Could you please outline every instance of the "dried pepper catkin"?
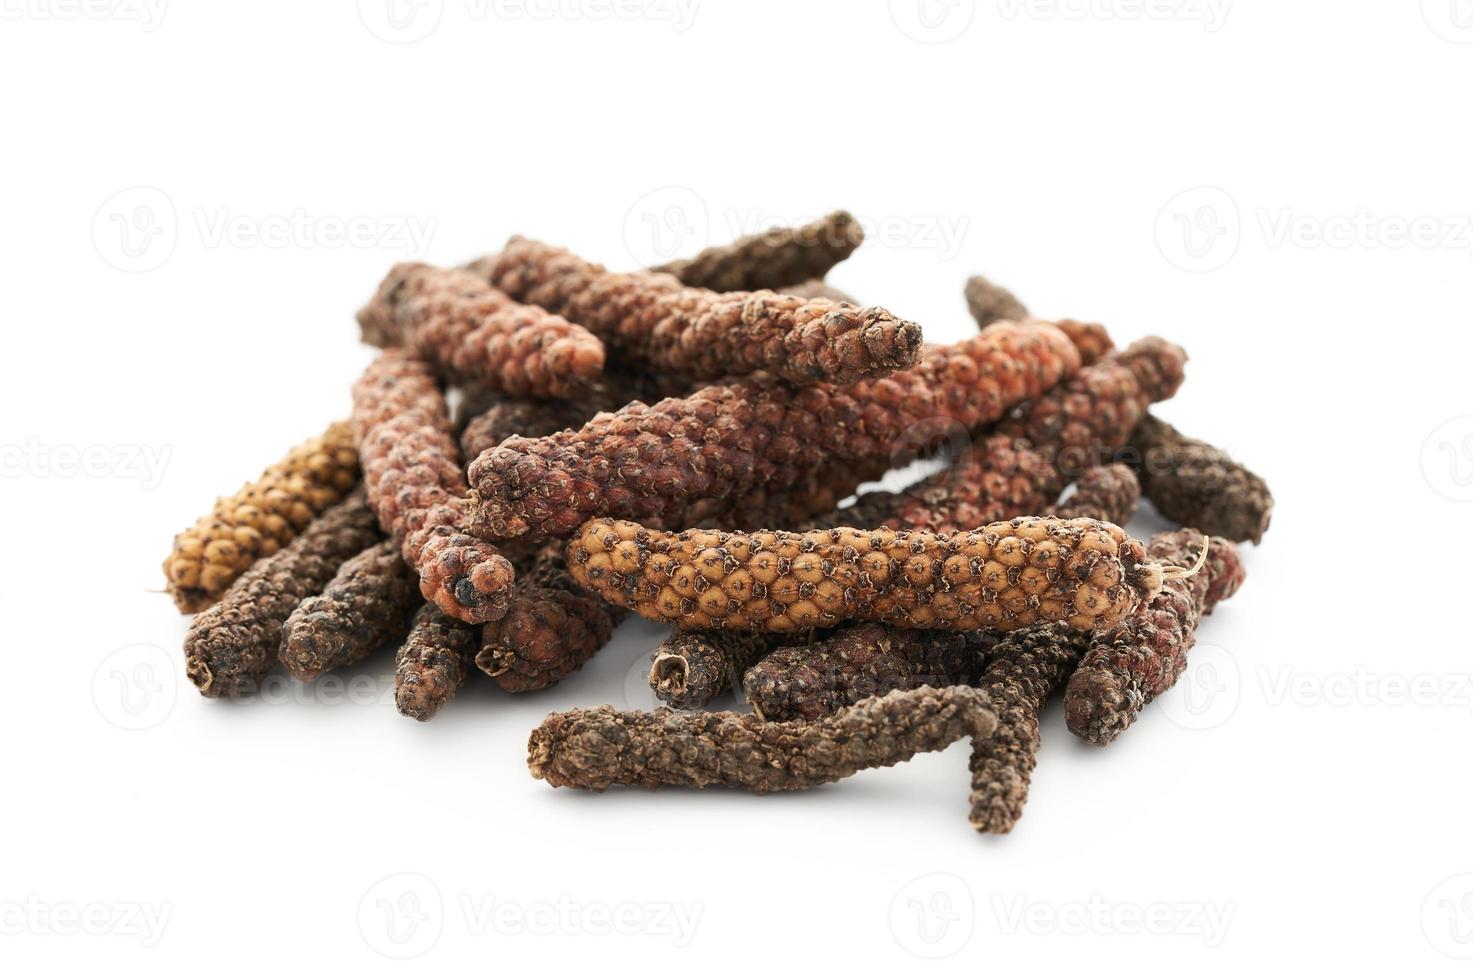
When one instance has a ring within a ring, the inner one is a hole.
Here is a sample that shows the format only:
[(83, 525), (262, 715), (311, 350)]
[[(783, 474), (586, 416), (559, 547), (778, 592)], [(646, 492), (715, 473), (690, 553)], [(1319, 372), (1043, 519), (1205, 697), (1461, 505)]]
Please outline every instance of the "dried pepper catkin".
[(694, 257), (669, 263), (650, 270), (672, 274), (685, 285), (724, 292), (776, 289), (791, 283), (822, 279), (830, 269), (851, 255), (863, 240), (863, 231), (859, 221), (846, 211), (835, 211), (816, 221), (796, 227), (776, 227), (740, 239), (730, 244), (707, 248)]
[(1132, 469), (1124, 464), (1110, 464), (1091, 468), (1082, 473), (1076, 481), (1075, 490), (1052, 510), (1053, 515), (1063, 519), (1091, 518), (1122, 526), (1127, 524), (1136, 510), (1141, 491), (1139, 482)]
[(367, 495), (382, 525), (401, 543), (406, 562), (419, 573), (421, 593), (450, 615), (468, 622), (485, 622), (505, 612), (506, 594), (515, 576), (510, 562), (490, 545), (459, 530), (465, 513), (465, 488), (447, 408), (428, 364), (402, 349), (383, 351), (354, 385), (354, 430), (359, 440)]
[(666, 378), (714, 379), (766, 370), (801, 384), (822, 381), (839, 383), (886, 374), (913, 364), (921, 344), (920, 327), (877, 307), (856, 308), (826, 300), (805, 300), (765, 291), (721, 293), (682, 286), (673, 276), (649, 272), (614, 273), (563, 250), (516, 237), (501, 253), (475, 265), (494, 285), (518, 299), (561, 314), (598, 334), (629, 362), (644, 365)]
[(529, 571), (521, 576), (510, 593), (505, 617), (484, 627), (481, 648), (474, 661), (505, 690), (512, 692), (536, 691), (551, 686), (576, 671), (610, 640), (613, 630), (627, 613), (580, 587), (568, 573), (560, 549), (550, 549), (539, 556)]
[(217, 604), (195, 618), (185, 638), (186, 670), (191, 681), (208, 697), (249, 695), (277, 661), (283, 624), (302, 600), (321, 591), (343, 563), (382, 539), (373, 514), (360, 490), (316, 519), (293, 543), (259, 562), (236, 581)]
[(970, 765), (972, 777), (971, 822), (979, 832), (1006, 833), (1015, 825), (1025, 804), (1039, 745), (1039, 715), (1048, 696), (1062, 684), (1082, 656), (1090, 634), (1059, 625), (1045, 625), (1007, 634), (992, 650), (991, 658), (980, 684), (998, 715), (998, 726), (990, 739), (974, 741)]
[(1163, 565), (1148, 560), (1143, 546), (1115, 526), (1093, 521), (1020, 518), (959, 534), (843, 528), (803, 533), (763, 531), (743, 533), (691, 530), (676, 534), (651, 530), (627, 521), (591, 520), (568, 545), (568, 568), (576, 582), (649, 619), (676, 623), (683, 628), (751, 629), (766, 632), (794, 632), (855, 619), (923, 629), (1015, 629), (1041, 622), (1066, 621), (1075, 627), (1094, 629), (1116, 624), (1161, 590)]
[(702, 708), (715, 698), (735, 686), (745, 671), (772, 651), (783, 639), (782, 635), (740, 630), (676, 630), (652, 654), (649, 679), (652, 690), (659, 699), (675, 708), (686, 709)]
[(1164, 562), (1190, 563), (1208, 546), (1206, 565), (1195, 576), (1170, 581), (1142, 610), (1121, 624), (1093, 635), (1086, 656), (1069, 681), (1065, 697), (1065, 711), (1069, 730), (1095, 744), (1109, 744), (1133, 723), (1142, 707), (1170, 688), (1183, 673), (1198, 623), (1218, 602), (1234, 594), (1243, 581), (1244, 570), (1234, 544), (1222, 538), (1211, 538), (1210, 545), (1197, 530), (1187, 529), (1154, 535), (1149, 545), (1150, 554)]
[(1083, 365), (1089, 366), (1100, 362), (1114, 350), (1114, 342), (1105, 327), (1100, 324), (1067, 319), (1048, 321), (1065, 333), (1080, 352)]
[(1029, 317), (1028, 309), (1012, 292), (980, 275), (967, 279), (964, 291), (969, 310), (979, 327), (986, 327), (997, 321), (1021, 321)]
[(419, 721), (427, 721), (452, 699), (466, 677), (480, 641), (480, 629), (447, 616), (433, 603), (420, 606), (407, 637), (396, 654), (395, 683), (395, 701), (399, 713)]
[(409, 345), (447, 374), (475, 380), (515, 396), (558, 396), (574, 391), (602, 373), (605, 356), (602, 342), (582, 327), (539, 308), (517, 303), (488, 285), (482, 277), (465, 270), (436, 268), (419, 262), (394, 265), (372, 301), (357, 314), (365, 340), (384, 346)]
[(821, 280), (814, 279), (783, 286), (777, 290), (781, 294), (807, 299), (824, 299), (859, 306), (859, 301), (849, 294)]
[(972, 430), (996, 420), (1017, 404), (1037, 397), (1079, 369), (1079, 353), (1062, 333), (1048, 326), (1001, 324), (956, 344), (928, 349), (915, 369), (846, 386), (735, 385), (706, 387), (685, 398), (666, 399), (652, 406), (636, 403), (592, 420), (581, 429), (536, 439), (511, 438), (477, 458), (468, 470), (477, 497), (471, 528), (489, 539), (526, 535), (566, 537), (586, 518), (608, 515), (650, 521), (670, 518), (697, 500), (733, 498), (758, 486), (776, 491), (795, 486), (824, 466), (884, 472), (901, 440), (945, 422)]
[(1260, 542), (1272, 518), (1273, 498), (1263, 479), (1219, 449), (1207, 443), (1184, 436), (1172, 426), (1150, 415), (1143, 419), (1129, 440), (1138, 462), (1143, 490), (1162, 515), (1180, 524), (1235, 541)]
[(402, 634), (415, 607), (419, 605), (418, 576), (405, 564), (396, 541), (383, 541), (345, 562), (320, 594), (306, 598), (285, 622), (279, 660), (294, 677), (308, 682), (326, 671), (352, 665)]
[(720, 785), (761, 793), (808, 788), (842, 779), (861, 770), (891, 766), (926, 751), (939, 751), (964, 738), (986, 739), (997, 720), (982, 692), (969, 687), (924, 688), (868, 699), (818, 721), (771, 722), (737, 712), (677, 712), (664, 707), (651, 712), (618, 711), (610, 706), (551, 714), (531, 733), (528, 764), (532, 775), (554, 785), (601, 791), (613, 785), (702, 787)]
[(219, 500), (210, 514), (176, 537), (173, 550), (164, 564), (168, 590), (181, 612), (196, 612), (209, 606), (260, 557), (275, 553), (329, 507), (343, 499), (359, 481), (359, 462), (350, 424), (339, 421), (320, 435), (292, 449), (285, 457), (231, 497)]
[(482, 402), (477, 413), (466, 421), (459, 438), (465, 460), (474, 460), (483, 452), (514, 436), (534, 438), (580, 427), (599, 412), (614, 411), (629, 403), (646, 397), (645, 387), (620, 375), (607, 375), (586, 390), (562, 399), (499, 398)]
[(982, 673), (984, 662), (997, 637), (984, 631), (946, 632), (899, 629), (878, 624), (865, 624), (837, 630), (833, 635), (811, 644), (778, 648), (748, 669), (742, 679), (743, 689), (757, 716), (768, 720), (817, 719), (869, 697), (925, 686), (976, 685)]

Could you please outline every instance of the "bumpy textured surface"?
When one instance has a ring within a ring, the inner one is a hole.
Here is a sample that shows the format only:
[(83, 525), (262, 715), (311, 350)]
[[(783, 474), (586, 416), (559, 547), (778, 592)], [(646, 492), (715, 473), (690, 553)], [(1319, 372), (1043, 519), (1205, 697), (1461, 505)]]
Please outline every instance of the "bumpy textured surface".
[(777, 289), (791, 283), (822, 279), (831, 268), (851, 255), (864, 239), (860, 222), (847, 212), (837, 210), (816, 221), (796, 227), (776, 227), (737, 240), (729, 244), (707, 248), (695, 256), (656, 267), (650, 271), (669, 273), (686, 285), (723, 292)]
[(1049, 454), (1036, 450), (1028, 441), (1005, 436), (988, 436), (972, 446), (948, 467), (899, 491), (869, 491), (853, 503), (817, 521), (807, 522), (800, 527), (829, 526), (887, 527), (938, 532), (964, 531), (1011, 517), (1045, 512), (1066, 481)]
[(676, 630), (652, 653), (649, 683), (657, 698), (673, 707), (686, 710), (702, 708), (715, 698), (734, 687), (745, 671), (775, 648), (782, 640), (781, 635), (737, 630), (708, 630), (682, 631)]
[(821, 280), (813, 279), (802, 282), (784, 286), (776, 290), (782, 294), (807, 299), (825, 299), (856, 306), (860, 305), (859, 301), (849, 294)]
[(1001, 418), (1010, 408), (1041, 395), (1079, 369), (1079, 353), (1063, 334), (1049, 326), (999, 324), (957, 344), (928, 349), (915, 369), (846, 386), (733, 385), (705, 387), (689, 397), (666, 399), (652, 406), (637, 403), (594, 419), (580, 429), (537, 439), (511, 438), (471, 463), (470, 478), (478, 499), (471, 519), (474, 532), (490, 539), (535, 535), (567, 538), (587, 518), (605, 516), (669, 523), (695, 500), (733, 498), (758, 486), (776, 491), (795, 486), (823, 467), (847, 466), (858, 476), (884, 471), (901, 447), (948, 428), (973, 430)]
[(195, 618), (184, 640), (187, 676), (206, 697), (232, 697), (252, 694), (277, 661), (283, 625), (301, 601), (321, 591), (343, 563), (383, 538), (360, 490), (312, 522), (303, 533), (283, 549), (257, 563), (234, 583), (217, 604)]
[(969, 278), (965, 285), (964, 292), (970, 313), (979, 326), (984, 328), (998, 321), (1021, 321), (1029, 317), (1028, 309), (1012, 292), (980, 275)]
[(1069, 337), (1079, 351), (1084, 365), (1089, 366), (1100, 362), (1114, 350), (1114, 342), (1106, 328), (1102, 324), (1065, 319), (1050, 322)]
[(465, 486), (446, 404), (428, 364), (402, 348), (383, 351), (353, 387), (353, 425), (359, 443), (367, 494), (382, 526), (400, 542), (406, 562), (419, 573), (421, 592), (449, 615), (470, 622), (484, 622), (502, 616), (514, 575), (510, 562), (491, 545), (459, 530), (465, 514)]
[(869, 697), (925, 686), (977, 685), (988, 653), (998, 638), (984, 631), (944, 632), (899, 629), (878, 624), (866, 624), (840, 629), (827, 638), (801, 646), (785, 646), (770, 653), (745, 672), (741, 685), (757, 716), (771, 721), (820, 718)]
[(1183, 383), (1186, 354), (1181, 348), (1157, 337), (1147, 337), (1087, 368), (998, 426), (996, 433), (1029, 439), (1036, 446), (1057, 449), (1061, 469), (1075, 474), (1124, 446), (1152, 403), (1171, 398)]
[(345, 562), (320, 594), (308, 597), (295, 609), (284, 625), (279, 661), (296, 679), (312, 681), (325, 671), (355, 664), (383, 645), (402, 635), (412, 612), (419, 603), (417, 575), (405, 564), (396, 542), (384, 540)]
[(1138, 479), (1130, 467), (1119, 463), (1090, 468), (1077, 479), (1074, 491), (1051, 511), (1053, 515), (1062, 519), (1090, 518), (1122, 526), (1128, 524), (1137, 507), (1141, 491)]
[(970, 765), (972, 782), (970, 821), (979, 832), (1007, 833), (1022, 815), (1039, 746), (1039, 716), (1047, 697), (1061, 685), (1082, 656), (1090, 634), (1050, 624), (1016, 632), (1004, 637), (994, 649), (981, 683), (1000, 720), (991, 739), (974, 741)]
[(409, 345), (444, 373), (475, 380), (514, 396), (558, 396), (574, 391), (602, 373), (605, 356), (602, 342), (582, 327), (536, 307), (519, 304), (488, 285), (482, 277), (466, 270), (443, 269), (420, 263), (402, 263), (392, 267), (374, 297), (358, 314), (364, 340), (383, 347)]
[(337, 422), (320, 435), (296, 447), (254, 481), (230, 497), (218, 500), (211, 513), (175, 538), (173, 550), (163, 565), (168, 590), (181, 612), (198, 612), (216, 601), (234, 581), (259, 558), (270, 555), (289, 542), (327, 508), (342, 500), (359, 481), (359, 462), (350, 424)]
[(530, 736), (528, 764), (532, 775), (553, 785), (601, 791), (613, 785), (707, 787), (715, 784), (760, 793), (808, 788), (842, 779), (861, 770), (891, 766), (926, 751), (939, 751), (964, 738), (986, 739), (997, 722), (983, 693), (971, 687), (923, 688), (866, 700), (815, 722), (770, 722), (736, 712), (677, 712), (664, 707), (651, 712), (620, 712), (609, 706), (550, 714)]
[(841, 528), (803, 533), (764, 531), (744, 533), (692, 530), (676, 533), (654, 531), (628, 521), (591, 520), (567, 546), (568, 568), (576, 582), (649, 619), (675, 623), (686, 629), (751, 629), (766, 632), (795, 632), (851, 620), (881, 622), (917, 629), (1011, 629), (1058, 620), (1079, 628), (1097, 629), (1115, 625), (1161, 590), (1163, 567), (1147, 558), (1144, 547), (1116, 526), (1088, 520), (1067, 522), (1048, 518), (1020, 518), (957, 534)]
[[(1200, 617), (1211, 612), (1217, 602), (1234, 594), (1243, 581), (1244, 570), (1234, 544), (1222, 538), (1212, 538), (1206, 565), (1192, 577), (1172, 580), (1139, 612), (1117, 626), (1094, 635), (1084, 660), (1070, 679), (1064, 700), (1068, 729), (1093, 744), (1108, 744), (1131, 725), (1145, 705), (1171, 687), (1184, 671)], [(1152, 556), (1166, 562), (1186, 566), (1195, 561), (1206, 541), (1196, 530), (1186, 529), (1154, 535), (1148, 548)]]
[(537, 557), (530, 570), (520, 577), (508, 597), (508, 611), (498, 622), (486, 624), (475, 664), (509, 692), (523, 692), (544, 689), (572, 674), (609, 641), (614, 628), (627, 612), (611, 605), (577, 585), (568, 573), (560, 549), (550, 549)]
[(645, 364), (666, 378), (713, 379), (766, 370), (797, 383), (844, 382), (882, 375), (913, 364), (921, 345), (920, 327), (877, 307), (858, 308), (822, 299), (806, 300), (765, 291), (724, 293), (685, 287), (673, 276), (650, 272), (614, 273), (563, 250), (515, 237), (502, 252), (475, 266), (497, 287), (518, 299), (560, 314), (594, 332), (630, 363)]
[(1187, 437), (1168, 424), (1148, 415), (1137, 427), (1129, 442), (1138, 460), (1143, 491), (1162, 515), (1175, 522), (1232, 540), (1259, 543), (1271, 522), (1274, 500), (1264, 480), (1221, 450), (1205, 442)]
[(459, 436), (464, 459), (474, 460), (482, 453), (514, 435), (533, 438), (549, 435), (565, 429), (578, 429), (598, 413), (617, 410), (632, 401), (645, 399), (647, 385), (641, 385), (622, 375), (607, 375), (584, 391), (562, 399), (488, 398), (478, 392), (474, 404), (462, 405), (462, 409), (479, 408), (476, 413), (467, 418)]
[(395, 701), (399, 713), (419, 721), (427, 721), (452, 699), (467, 676), (481, 637), (478, 628), (447, 616), (435, 604), (424, 604), (417, 612), (407, 637), (396, 656), (395, 683)]

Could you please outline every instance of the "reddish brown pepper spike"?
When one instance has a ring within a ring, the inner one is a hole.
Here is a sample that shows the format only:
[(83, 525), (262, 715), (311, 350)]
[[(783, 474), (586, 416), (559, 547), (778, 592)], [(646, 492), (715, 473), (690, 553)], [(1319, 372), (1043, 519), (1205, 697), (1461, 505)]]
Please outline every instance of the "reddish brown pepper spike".
[(480, 629), (447, 616), (435, 604), (425, 604), (417, 612), (409, 633), (396, 655), (395, 684), (395, 700), (398, 713), (419, 721), (428, 721), (451, 700), (466, 678), (480, 640)]
[(354, 386), (354, 429), (359, 439), (365, 486), (381, 525), (401, 544), (406, 562), (419, 573), (422, 596), (438, 604), (447, 614), (468, 622), (485, 622), (502, 616), (514, 575), (510, 562), (490, 545), (459, 530), (466, 510), (464, 484), (447, 407), (428, 364), (404, 350), (393, 349), (382, 352)]
[(1083, 662), (1070, 679), (1065, 697), (1065, 713), (1070, 730), (1091, 743), (1109, 744), (1134, 722), (1141, 709), (1172, 686), (1184, 671), (1201, 617), (1211, 612), (1217, 602), (1234, 594), (1243, 581), (1244, 570), (1234, 544), (1222, 538), (1206, 539), (1196, 530), (1186, 529), (1154, 535), (1148, 547), (1153, 557), (1182, 567), (1204, 560), (1206, 567), (1192, 575), (1169, 575), (1161, 592), (1139, 612), (1118, 626), (1094, 634)]
[(673, 275), (685, 285), (723, 292), (769, 289), (779, 290), (787, 284), (821, 279), (836, 265), (851, 255), (864, 240), (863, 228), (854, 216), (844, 211), (835, 211), (814, 222), (795, 227), (775, 227), (725, 245), (709, 247), (693, 257), (669, 263), (649, 270)]
[(276, 663), (283, 625), (302, 600), (321, 591), (344, 562), (382, 539), (373, 515), (360, 489), (316, 519), (290, 545), (256, 563), (234, 583), (218, 603), (195, 618), (185, 638), (186, 673), (205, 697), (235, 697), (251, 695)]
[(579, 586), (568, 574), (560, 549), (551, 548), (538, 557), (530, 570), (521, 576), (510, 594), (506, 616), (484, 628), (481, 648), (474, 661), (505, 690), (516, 693), (545, 689), (570, 675), (607, 644), (616, 625), (626, 616), (626, 610), (610, 605)]
[(501, 253), (473, 265), (495, 286), (523, 302), (535, 304), (586, 326), (630, 362), (643, 365), (665, 379), (709, 380), (767, 370), (801, 385), (819, 382), (843, 383), (882, 375), (913, 365), (921, 347), (920, 327), (877, 307), (856, 308), (826, 300), (804, 300), (767, 291), (724, 293), (688, 288), (671, 276), (650, 272), (614, 273), (563, 250), (515, 237)]
[(859, 475), (887, 469), (895, 447), (912, 431), (947, 421), (970, 431), (995, 421), (1016, 404), (1036, 398), (1078, 369), (1078, 351), (1053, 327), (1000, 324), (957, 344), (928, 349), (916, 369), (843, 387), (766, 385), (714, 386), (651, 406), (637, 403), (595, 418), (579, 430), (536, 439), (511, 438), (477, 458), (468, 470), (475, 492), (470, 529), (489, 540), (534, 535), (566, 538), (586, 518), (606, 515), (669, 524), (694, 501), (732, 499), (759, 487), (775, 492), (799, 485), (821, 469), (847, 467)]
[(1145, 494), (1165, 518), (1234, 541), (1260, 542), (1270, 523), (1274, 502), (1265, 480), (1220, 449), (1200, 440), (1189, 438), (1156, 417), (1148, 416), (1140, 421), (1130, 440)]
[(922, 688), (865, 700), (819, 721), (765, 722), (749, 714), (730, 712), (676, 712), (664, 707), (651, 712), (618, 711), (608, 705), (551, 714), (530, 735), (528, 765), (533, 776), (557, 785), (602, 792), (613, 785), (705, 787), (719, 785), (760, 793), (803, 789), (836, 781), (862, 770), (896, 765), (922, 752), (939, 751), (964, 738), (985, 739), (992, 733), (997, 719), (982, 693), (970, 687)]
[(822, 280), (815, 279), (780, 287), (777, 291), (785, 295), (806, 299), (824, 299), (856, 306), (862, 305), (857, 299), (848, 293)]
[(1137, 507), (1141, 491), (1139, 482), (1134, 473), (1127, 465), (1117, 463), (1092, 468), (1082, 473), (1076, 482), (1074, 491), (1053, 510), (1054, 516), (1066, 519), (1091, 518), (1122, 526), (1128, 524)]
[(386, 347), (409, 345), (443, 372), (462, 379), (472, 379), (513, 396), (560, 396), (575, 392), (602, 373), (605, 355), (602, 342), (580, 326), (538, 308), (517, 303), (470, 271), (438, 268), (421, 263), (403, 263), (392, 267), (373, 300), (357, 315), (366, 341)]

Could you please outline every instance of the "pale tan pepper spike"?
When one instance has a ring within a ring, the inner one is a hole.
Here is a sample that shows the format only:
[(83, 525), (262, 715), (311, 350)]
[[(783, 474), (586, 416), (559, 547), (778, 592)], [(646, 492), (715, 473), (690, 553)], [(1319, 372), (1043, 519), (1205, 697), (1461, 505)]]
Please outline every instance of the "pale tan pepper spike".
[(334, 423), (321, 435), (293, 448), (286, 456), (232, 496), (218, 500), (210, 514), (176, 537), (172, 552), (163, 564), (168, 590), (181, 612), (197, 612), (213, 604), (257, 559), (270, 555), (291, 542), (310, 522), (346, 496), (359, 481), (359, 461), (351, 427), (346, 421)]
[(840, 528), (802, 533), (771, 531), (740, 533), (694, 530), (677, 533), (654, 531), (629, 521), (592, 520), (567, 545), (568, 568), (576, 582), (648, 619), (674, 623), (684, 629), (749, 629), (767, 632), (795, 632), (850, 620), (883, 622), (910, 628), (1008, 631), (1042, 622), (1064, 622), (1080, 630), (1114, 626), (1162, 589), (1164, 569), (1119, 527), (1095, 521), (1019, 518), (956, 534)]

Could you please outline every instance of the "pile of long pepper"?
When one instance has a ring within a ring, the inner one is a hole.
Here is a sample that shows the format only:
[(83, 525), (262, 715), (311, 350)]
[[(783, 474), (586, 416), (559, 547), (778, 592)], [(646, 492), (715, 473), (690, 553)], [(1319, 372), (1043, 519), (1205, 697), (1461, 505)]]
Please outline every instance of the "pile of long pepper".
[[(1040, 710), (1052, 693), (1062, 693), (1069, 730), (1094, 745), (1110, 743), (1183, 674), (1200, 620), (1242, 585), (1238, 542), (1262, 540), (1273, 506), (1265, 481), (1215, 447), (1182, 434), (1150, 413), (1183, 383), (1186, 353), (1156, 336), (1118, 348), (1100, 324), (1036, 319), (1012, 293), (976, 276), (964, 293), (980, 332), (952, 344), (922, 345), (920, 326), (831, 289), (822, 278), (863, 241), (858, 221), (839, 211), (807, 226), (774, 229), (654, 270), (615, 273), (570, 252), (517, 236), (501, 252), (450, 270), (417, 263), (393, 267), (358, 316), (363, 340), (382, 350), (352, 389), (352, 416), (297, 447), (179, 536), (163, 570), (179, 610), (198, 613), (184, 641), (187, 676), (206, 697), (248, 696), (278, 664), (305, 682), (396, 644), (396, 701), (401, 714), (426, 722), (479, 672), (513, 693), (543, 689), (570, 675), (605, 645), (629, 611), (675, 627), (652, 655), (650, 686), (668, 706), (651, 712), (593, 708), (551, 714), (530, 736), (529, 769), (552, 784), (598, 790), (614, 785), (729, 785), (759, 792), (809, 787), (971, 739), (971, 823), (982, 832), (1008, 832), (1021, 815), (1038, 746)], [(953, 443), (961, 430), (969, 444), (948, 466), (900, 491), (854, 492), (887, 473), (899, 450)], [(1142, 494), (1181, 528), (1137, 542), (1124, 531)], [(705, 710), (716, 696), (742, 691), (752, 712)]]

